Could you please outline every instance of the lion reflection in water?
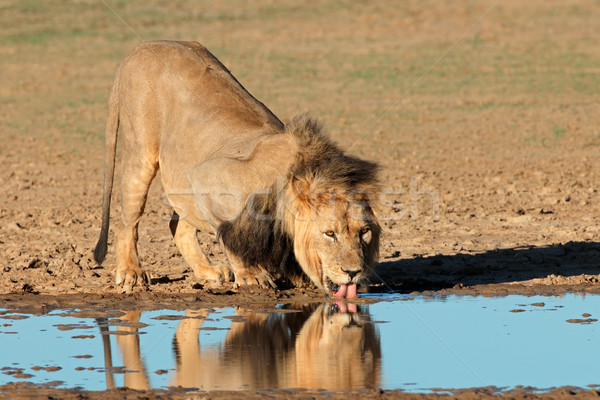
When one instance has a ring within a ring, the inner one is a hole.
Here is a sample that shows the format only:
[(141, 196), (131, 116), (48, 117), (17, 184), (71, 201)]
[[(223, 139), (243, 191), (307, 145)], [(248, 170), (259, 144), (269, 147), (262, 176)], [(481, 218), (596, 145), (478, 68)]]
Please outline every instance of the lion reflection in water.
[[(205, 390), (226, 390), (272, 388), (301, 388), (335, 390), (345, 390), (363, 388), (378, 388), (380, 381), (380, 365), (381, 355), (379, 334), (369, 319), (369, 315), (361, 312), (354, 304), (337, 303), (336, 305), (324, 304), (314, 304), (299, 306), (286, 306), (278, 313), (256, 312), (246, 309), (238, 308), (226, 338), (219, 346), (202, 346), (199, 340), (199, 331), (210, 310), (203, 309), (186, 312), (177, 329), (173, 343), (177, 364), (168, 385), (177, 387), (198, 388)], [(125, 386), (137, 389), (150, 389), (148, 375), (142, 360), (138, 334), (117, 334), (117, 343), (122, 353), (125, 370)], [(117, 327), (118, 333), (138, 333), (140, 311), (129, 311), (121, 320), (125, 323)]]

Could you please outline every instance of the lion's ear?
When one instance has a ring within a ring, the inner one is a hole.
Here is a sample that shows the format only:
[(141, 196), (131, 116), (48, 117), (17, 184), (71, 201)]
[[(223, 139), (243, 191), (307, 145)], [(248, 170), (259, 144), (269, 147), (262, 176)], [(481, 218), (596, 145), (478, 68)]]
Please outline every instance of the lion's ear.
[(293, 234), (298, 221), (309, 221), (313, 216), (314, 204), (311, 193), (312, 184), (310, 180), (304, 177), (291, 176), (283, 186), (282, 194), (279, 198), (278, 203), (278, 216), (289, 233)]
[(313, 204), (314, 200), (311, 191), (311, 183), (308, 179), (292, 176), (290, 183), (290, 188), (293, 193), (294, 197), (293, 201), (299, 203), (298, 205), (307, 210), (311, 209), (315, 205)]
[(291, 176), (285, 186), (282, 205), (280, 203), (279, 214), (285, 220), (285, 224), (291, 232), (297, 221), (307, 221), (316, 219), (317, 210), (327, 204), (330, 199), (332, 191), (325, 187), (323, 181), (317, 177)]
[(292, 176), (289, 183), (286, 193), (286, 206), (289, 212), (297, 219), (299, 218), (305, 220), (309, 218), (315, 207), (315, 200), (312, 192), (313, 186), (312, 182), (308, 179), (304, 177), (300, 177)]

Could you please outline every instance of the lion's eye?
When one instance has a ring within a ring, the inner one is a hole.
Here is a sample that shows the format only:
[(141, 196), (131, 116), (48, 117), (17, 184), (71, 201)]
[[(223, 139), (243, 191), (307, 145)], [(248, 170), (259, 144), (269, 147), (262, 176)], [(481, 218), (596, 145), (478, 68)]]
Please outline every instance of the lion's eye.
[(362, 235), (363, 235), (369, 232), (370, 230), (370, 228), (369, 227), (366, 227), (362, 228), (360, 232), (361, 234)]
[(334, 237), (336, 236), (334, 231), (330, 230), (329, 230), (325, 232), (325, 235), (332, 238), (336, 238)]

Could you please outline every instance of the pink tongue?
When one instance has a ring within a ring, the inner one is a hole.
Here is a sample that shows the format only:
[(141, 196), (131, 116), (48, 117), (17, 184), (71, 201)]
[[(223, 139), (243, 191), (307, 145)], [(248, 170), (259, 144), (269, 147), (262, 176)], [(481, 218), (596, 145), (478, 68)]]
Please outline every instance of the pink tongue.
[(357, 285), (354, 283), (352, 283), (348, 285), (346, 296), (348, 298), (357, 298), (359, 297), (357, 293)]
[(342, 298), (346, 297), (347, 289), (348, 288), (346, 284), (341, 284), (338, 291), (334, 293), (334, 297), (338, 298)]
[(357, 286), (354, 282), (349, 284), (341, 284), (338, 291), (334, 293), (334, 297), (337, 298), (358, 298), (357, 290)]

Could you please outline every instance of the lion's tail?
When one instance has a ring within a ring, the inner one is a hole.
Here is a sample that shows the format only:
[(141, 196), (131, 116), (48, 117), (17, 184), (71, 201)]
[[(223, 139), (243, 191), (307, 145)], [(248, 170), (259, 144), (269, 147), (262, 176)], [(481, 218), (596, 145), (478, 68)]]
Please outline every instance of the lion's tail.
[(100, 235), (94, 251), (94, 260), (100, 265), (105, 259), (107, 252), (107, 246), (109, 227), (111, 198), (114, 178), (117, 133), (119, 126), (119, 89), (120, 71), (120, 67), (115, 76), (114, 82), (109, 99), (108, 106), (108, 115), (105, 136), (105, 153), (104, 180), (102, 204), (102, 222)]

